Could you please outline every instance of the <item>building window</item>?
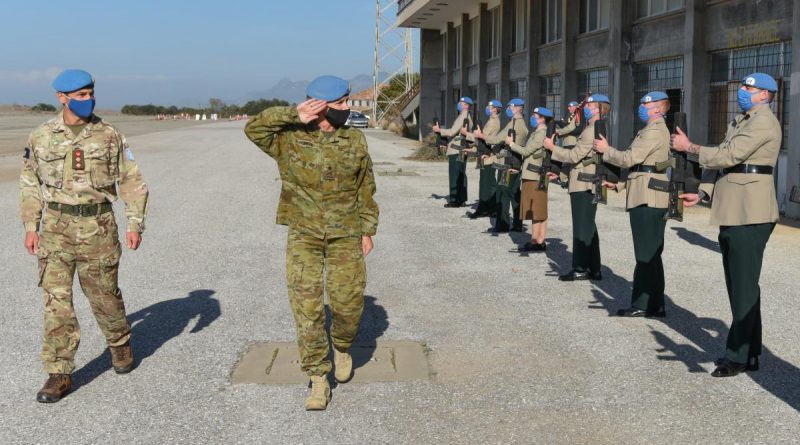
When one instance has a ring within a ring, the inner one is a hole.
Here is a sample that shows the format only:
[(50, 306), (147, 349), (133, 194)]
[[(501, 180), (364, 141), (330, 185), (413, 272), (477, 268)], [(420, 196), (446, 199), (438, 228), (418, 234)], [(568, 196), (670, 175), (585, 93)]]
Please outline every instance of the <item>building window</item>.
[(501, 100), (499, 96), (499, 84), (497, 83), (491, 83), (487, 84), (487, 90), (488, 100)]
[(743, 78), (754, 72), (762, 72), (773, 76), (778, 83), (778, 91), (770, 107), (781, 124), (783, 141), (780, 149), (784, 150), (788, 147), (789, 115), (789, 98), (791, 71), (792, 47), (790, 42), (720, 51), (711, 54), (711, 82), (709, 94), (710, 105), (709, 112), (709, 143), (719, 143), (724, 139), (728, 124), (739, 112), (737, 96)]
[(561, 79), (560, 75), (548, 76), (540, 77), (540, 96), (537, 103), (533, 106), (543, 106), (553, 111), (556, 119), (561, 119), (561, 100)]
[[(634, 80), (634, 92), (635, 98), (634, 111), (638, 108), (640, 98), (652, 91), (664, 91), (669, 97), (671, 106), (666, 118), (667, 125), (671, 127), (674, 113), (682, 111), (683, 95), (683, 70), (684, 62), (682, 57), (635, 64), (633, 68)], [(635, 131), (641, 129), (644, 125), (640, 120), (635, 119)]]
[(542, 29), (544, 34), (542, 39), (544, 43), (550, 43), (561, 39), (562, 27), (561, 23), (562, 9), (562, 0), (545, 0), (544, 7), (544, 13), (543, 17), (544, 21)]
[(524, 50), (526, 46), (527, 26), (527, 10), (528, 0), (514, 0), (513, 18), (512, 23), (512, 52), (516, 52)]
[(580, 32), (585, 33), (608, 28), (609, 16), (609, 0), (580, 0)]
[(454, 68), (461, 68), (462, 64), (462, 26), (454, 28), (454, 33), (453, 31), (455, 46), (455, 55)]
[(461, 93), (461, 89), (459, 88), (453, 88), (452, 93), (452, 98), (451, 103), (453, 104), (457, 104), (460, 100), (462, 96)]
[(638, 17), (643, 18), (681, 9), (685, 7), (685, 0), (638, 0)]
[(527, 79), (517, 79), (515, 80), (511, 80), (509, 85), (510, 89), (510, 98), (520, 98), (526, 101), (527, 95)]
[(578, 72), (578, 89), (579, 97), (575, 99), (579, 102), (585, 98), (588, 94), (598, 93), (607, 94), (608, 88), (608, 68), (596, 68), (591, 70), (581, 71)]
[(501, 19), (500, 8), (497, 7), (489, 11), (490, 19), (490, 45), (489, 58), (495, 58), (500, 56), (501, 33)]
[(470, 21), (470, 29), (471, 51), (471, 64), (476, 64), (479, 62), (480, 34), (479, 20), (480, 19), (476, 18)]

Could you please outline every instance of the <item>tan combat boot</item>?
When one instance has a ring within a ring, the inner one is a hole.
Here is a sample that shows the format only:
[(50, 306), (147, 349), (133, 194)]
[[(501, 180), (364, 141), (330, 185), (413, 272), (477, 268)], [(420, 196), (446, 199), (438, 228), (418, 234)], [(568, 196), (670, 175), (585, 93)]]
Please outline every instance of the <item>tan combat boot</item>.
[(331, 393), (329, 383), (327, 379), (327, 375), (320, 376), (311, 376), (311, 385), (312, 383), (311, 393), (305, 401), (305, 410), (325, 410), (331, 398)]
[(345, 383), (351, 379), (353, 374), (352, 365), (352, 356), (347, 352), (341, 352), (334, 348), (334, 355), (335, 377), (336, 381), (340, 383)]
[(124, 374), (129, 372), (132, 370), (133, 362), (133, 356), (130, 342), (128, 342), (123, 345), (116, 347), (109, 347), (111, 353), (113, 370), (118, 374)]
[(71, 374), (50, 374), (42, 389), (37, 394), (36, 400), (41, 403), (53, 403), (57, 402), (69, 392), (71, 388)]

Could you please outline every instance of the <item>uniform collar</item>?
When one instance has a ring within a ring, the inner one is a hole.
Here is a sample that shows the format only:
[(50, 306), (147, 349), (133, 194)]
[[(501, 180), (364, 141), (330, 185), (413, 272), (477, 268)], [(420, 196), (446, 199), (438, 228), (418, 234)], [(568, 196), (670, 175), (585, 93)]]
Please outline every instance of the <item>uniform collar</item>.
[(666, 123), (663, 117), (658, 119), (648, 121), (644, 128), (654, 127), (657, 126), (662, 125), (666, 125)]
[[(49, 123), (50, 130), (54, 133), (60, 133), (71, 134), (71, 132), (67, 131), (68, 128), (64, 121), (63, 109), (56, 118), (52, 119)], [(94, 127), (98, 125), (102, 122), (102, 119), (93, 114), (92, 115), (89, 122), (84, 129), (84, 131), (88, 131), (89, 133), (94, 130)]]

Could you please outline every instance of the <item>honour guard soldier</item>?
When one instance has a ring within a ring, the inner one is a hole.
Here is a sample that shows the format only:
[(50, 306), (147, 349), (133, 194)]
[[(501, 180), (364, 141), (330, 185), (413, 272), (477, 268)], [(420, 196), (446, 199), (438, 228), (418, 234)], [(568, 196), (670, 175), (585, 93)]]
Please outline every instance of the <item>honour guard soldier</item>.
[(581, 173), (594, 175), (595, 169), (593, 146), (595, 121), (608, 116), (611, 110), (609, 98), (602, 94), (593, 94), (586, 101), (583, 111), (586, 124), (574, 148), (568, 149), (554, 145), (552, 137), (544, 141), (545, 149), (552, 150), (552, 160), (573, 164), (569, 177), (569, 189), (572, 216), (573, 236), (573, 245), (572, 270), (560, 276), (560, 281), (588, 280), (602, 280), (599, 238), (595, 221), (597, 206), (593, 201), (593, 190), (592, 183), (578, 180)]
[(719, 241), (732, 317), (724, 356), (717, 361), (712, 377), (730, 377), (745, 371), (756, 371), (759, 366), (759, 356), (762, 351), (762, 333), (759, 280), (765, 247), (779, 217), (779, 213), (773, 177), (773, 170), (778, 157), (782, 139), (781, 126), (769, 106), (777, 91), (777, 82), (765, 73), (754, 73), (744, 78), (738, 93), (738, 104), (742, 111), (729, 125), (723, 142), (717, 146), (701, 146), (690, 141), (682, 131), (672, 137), (672, 150), (698, 154), (701, 167), (719, 171), (714, 184), (702, 184), (699, 194), (683, 194), (685, 206), (693, 206), (701, 200), (711, 201), (711, 224), (720, 226)]
[(36, 128), (31, 134), (25, 152), (20, 181), (21, 216), (26, 230), (25, 245), (29, 253), (38, 255), (40, 284), (45, 294), (44, 341), (41, 355), (49, 378), (37, 396), (38, 402), (51, 403), (58, 401), (71, 390), (71, 374), (80, 339), (80, 328), (73, 306), (73, 281), (76, 270), (80, 283), (110, 350), (113, 370), (120, 374), (130, 372), (134, 366), (130, 342), (131, 330), (118, 282), (118, 273), (121, 250), (112, 203), (119, 196), (124, 203), (127, 226), (125, 239), (128, 248), (134, 250), (139, 247), (144, 227), (148, 190), (124, 136), (114, 127), (94, 114), (95, 99), (94, 80), (87, 71), (70, 69), (64, 71), (52, 82), (63, 109), (57, 117)]
[(628, 317), (665, 317), (664, 300), (665, 279), (662, 258), (666, 221), (665, 216), (668, 205), (668, 193), (649, 188), (651, 178), (666, 182), (668, 176), (656, 166), (665, 165), (668, 160), (670, 135), (664, 118), (670, 107), (668, 96), (664, 92), (655, 91), (642, 96), (638, 110), (638, 117), (645, 126), (637, 134), (628, 150), (618, 150), (609, 146), (605, 137), (594, 141), (594, 151), (604, 155), (604, 161), (630, 170), (627, 181), (613, 184), (607, 182), (603, 185), (612, 189), (627, 189), (626, 204), (631, 226), (636, 264), (633, 276), (633, 287), (630, 307), (618, 310), (617, 315)]
[[(478, 168), (480, 173), (479, 190), (479, 198), (477, 207), (475, 211), (466, 215), (471, 219), (476, 219), (482, 217), (491, 217), (495, 216), (497, 193), (497, 174), (492, 165), (496, 159), (493, 155), (478, 152), (477, 156), (479, 157)], [(502, 103), (496, 99), (492, 99), (484, 110), (488, 119), (481, 130), (484, 135), (494, 136), (501, 130), (499, 114), (502, 109)], [(469, 141), (473, 142), (477, 142), (474, 133), (469, 133), (462, 127), (461, 133), (466, 135)], [(478, 151), (476, 147), (470, 151)]]
[(327, 376), (332, 367), (328, 357), (329, 347), (323, 291), (327, 288), (331, 314), (330, 337), (333, 343), (334, 376), (341, 384), (352, 377), (352, 359), (348, 351), (356, 337), (363, 311), (366, 280), (365, 258), (373, 248), (372, 238), (377, 230), (379, 209), (373, 198), (376, 188), (366, 140), (361, 131), (345, 126), (349, 113), (347, 101), (350, 90), (348, 81), (332, 76), (321, 76), (311, 82), (306, 91), (308, 100), (295, 107), (274, 107), (266, 109), (247, 123), (245, 133), (260, 149), (276, 160), (282, 181), (280, 202), (277, 213), (277, 224), (289, 225), (286, 258), (286, 270), (289, 299), (296, 324), (302, 370), (311, 377), (311, 393), (304, 403), (307, 410), (325, 410), (330, 399), (330, 388)]
[(447, 202), (443, 207), (463, 207), (467, 200), (467, 186), (466, 163), (460, 150), (462, 145), (462, 139), (467, 138), (461, 134), (461, 130), (465, 125), (465, 119), (467, 122), (467, 130), (472, 128), (473, 124), (470, 112), (470, 108), (473, 104), (473, 100), (468, 97), (461, 97), (456, 107), (459, 113), (451, 127), (446, 129), (441, 129), (438, 125), (434, 125), (432, 130), (444, 137), (451, 138), (446, 153), (448, 158), (449, 176), (449, 197)]

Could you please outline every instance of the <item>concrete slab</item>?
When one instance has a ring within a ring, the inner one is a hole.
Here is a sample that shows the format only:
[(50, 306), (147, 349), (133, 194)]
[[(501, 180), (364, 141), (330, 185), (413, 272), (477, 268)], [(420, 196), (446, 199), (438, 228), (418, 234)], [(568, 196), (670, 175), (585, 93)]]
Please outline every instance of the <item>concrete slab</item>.
[[(430, 379), (430, 372), (428, 362), (423, 345), (412, 341), (386, 341), (376, 344), (354, 344), (350, 351), (353, 357), (354, 367), (354, 376), (350, 383), (395, 382), (421, 381)], [(245, 384), (249, 383), (270, 385), (301, 384), (308, 382), (308, 378), (300, 369), (300, 357), (296, 342), (258, 342), (250, 345), (234, 368), (231, 378), (233, 384)]]

